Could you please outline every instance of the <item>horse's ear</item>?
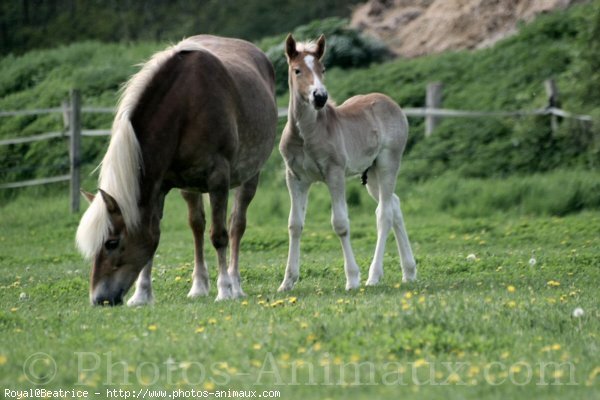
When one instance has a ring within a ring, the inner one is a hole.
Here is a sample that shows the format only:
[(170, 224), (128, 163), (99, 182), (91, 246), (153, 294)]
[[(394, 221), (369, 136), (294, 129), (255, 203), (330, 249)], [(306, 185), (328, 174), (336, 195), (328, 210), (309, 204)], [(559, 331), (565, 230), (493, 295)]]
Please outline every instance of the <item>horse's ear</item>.
[(291, 33), (287, 36), (286, 40), (285, 45), (286, 58), (287, 56), (288, 61), (292, 59), (298, 55), (298, 52), (296, 48), (296, 42)]
[(319, 60), (321, 60), (325, 53), (325, 37), (323, 34), (318, 38), (317, 42), (317, 46), (316, 55)]
[(121, 211), (116, 200), (110, 195), (101, 189), (99, 189), (100, 195), (101, 193), (102, 198), (106, 205), (109, 214), (114, 215), (121, 215)]
[(82, 189), (81, 188), (80, 192), (86, 200), (90, 203), (91, 203), (94, 201), (95, 197), (95, 195), (91, 193), (87, 192)]

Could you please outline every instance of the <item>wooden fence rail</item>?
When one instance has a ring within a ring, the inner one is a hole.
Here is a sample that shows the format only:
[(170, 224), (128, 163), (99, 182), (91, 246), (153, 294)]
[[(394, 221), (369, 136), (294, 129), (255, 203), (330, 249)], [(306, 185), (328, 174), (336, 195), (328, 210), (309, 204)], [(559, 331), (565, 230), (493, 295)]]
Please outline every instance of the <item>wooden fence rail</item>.
[[(81, 136), (93, 137), (110, 135), (111, 131), (103, 129), (95, 130), (88, 130), (82, 129), (81, 117), (82, 113), (97, 113), (114, 114), (115, 108), (109, 107), (82, 107), (81, 97), (78, 90), (73, 89), (70, 93), (70, 100), (63, 103), (62, 107), (11, 111), (0, 111), (0, 117), (40, 115), (62, 112), (65, 130), (60, 132), (46, 132), (39, 135), (0, 140), (0, 146), (28, 143), (63, 137), (69, 137), (69, 156), (70, 174), (18, 182), (0, 184), (0, 189), (11, 189), (66, 181), (70, 181), (71, 212), (78, 212), (80, 205), (80, 192), (81, 142)], [(549, 116), (552, 130), (556, 130), (558, 125), (558, 117), (574, 119), (586, 122), (592, 122), (592, 117), (588, 115), (581, 115), (568, 112), (559, 108), (558, 95), (555, 83), (551, 80), (544, 82), (548, 96), (548, 106), (542, 109), (509, 111), (474, 111), (446, 109), (442, 108), (443, 92), (443, 84), (438, 82), (429, 84), (426, 91), (426, 108), (404, 108), (405, 114), (410, 117), (426, 117), (425, 136), (431, 136), (443, 118), (450, 117), (477, 118), (540, 116)], [(287, 108), (279, 108), (278, 113), (280, 118), (287, 116)]]

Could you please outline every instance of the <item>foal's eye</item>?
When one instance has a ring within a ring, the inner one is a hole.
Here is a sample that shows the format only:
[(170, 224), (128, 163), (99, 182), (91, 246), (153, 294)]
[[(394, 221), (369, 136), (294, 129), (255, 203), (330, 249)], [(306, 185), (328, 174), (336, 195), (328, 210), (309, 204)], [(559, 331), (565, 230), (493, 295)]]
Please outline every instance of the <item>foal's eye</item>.
[(299, 75), (301, 73), (300, 69), (296, 69), (298, 68), (294, 69), (294, 71), (295, 75)]
[(118, 248), (119, 244), (119, 240), (117, 239), (108, 239), (104, 244), (105, 249), (109, 251), (112, 251)]

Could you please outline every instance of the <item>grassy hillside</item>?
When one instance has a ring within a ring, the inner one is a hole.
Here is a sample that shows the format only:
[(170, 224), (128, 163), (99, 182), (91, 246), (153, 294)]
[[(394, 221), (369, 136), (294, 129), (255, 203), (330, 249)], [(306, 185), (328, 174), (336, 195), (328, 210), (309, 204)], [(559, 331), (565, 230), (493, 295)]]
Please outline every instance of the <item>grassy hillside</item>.
[[(444, 81), (444, 107), (477, 110), (511, 110), (540, 108), (547, 104), (542, 82), (549, 77), (558, 81), (563, 108), (577, 112), (593, 114), (595, 123), (587, 124), (565, 120), (561, 122), (559, 132), (552, 134), (548, 118), (446, 119), (432, 137), (426, 140), (423, 136), (423, 119), (411, 119), (411, 133), (402, 175), (411, 182), (432, 179), (450, 171), (460, 177), (482, 178), (501, 177), (562, 169), (597, 171), (600, 148), (598, 121), (600, 114), (600, 101), (594, 88), (600, 88), (597, 65), (600, 59), (600, 52), (593, 39), (599, 30), (600, 2), (596, 1), (542, 17), (522, 28), (520, 33), (488, 49), (470, 52), (456, 52), (410, 60), (397, 60), (360, 69), (329, 69), (327, 82), (331, 95), (339, 102), (354, 94), (375, 91), (387, 93), (405, 107), (424, 106), (425, 88), (428, 82)], [(137, 69), (135, 65), (166, 45), (162, 43), (112, 44), (85, 42), (50, 50), (34, 51), (19, 57), (10, 56), (0, 59), (0, 110), (58, 106), (73, 86), (82, 90), (84, 105), (115, 105), (119, 86)], [(8, 182), (66, 172), (67, 144), (63, 138), (52, 141), (0, 148), (0, 182)], [(0, 139), (62, 129), (62, 116), (38, 116), (0, 118)], [(84, 143), (84, 164), (90, 171), (106, 148), (107, 138), (85, 138)], [(84, 121), (85, 128), (105, 128), (110, 126), (110, 116), (85, 114)], [(280, 105), (286, 105), (287, 98), (285, 94), (279, 99)], [(279, 80), (287, 80), (280, 73)]]

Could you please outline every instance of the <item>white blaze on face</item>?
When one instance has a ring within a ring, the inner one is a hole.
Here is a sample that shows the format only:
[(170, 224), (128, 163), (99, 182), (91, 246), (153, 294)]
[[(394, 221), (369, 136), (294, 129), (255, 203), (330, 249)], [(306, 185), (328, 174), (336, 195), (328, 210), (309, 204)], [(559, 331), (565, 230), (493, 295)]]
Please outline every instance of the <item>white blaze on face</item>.
[(311, 72), (313, 76), (313, 84), (309, 88), (309, 99), (311, 103), (314, 101), (314, 94), (317, 93), (324, 96), (327, 96), (327, 92), (326, 88), (319, 78), (315, 70), (315, 59), (313, 55), (309, 55), (304, 58), (305, 63)]

